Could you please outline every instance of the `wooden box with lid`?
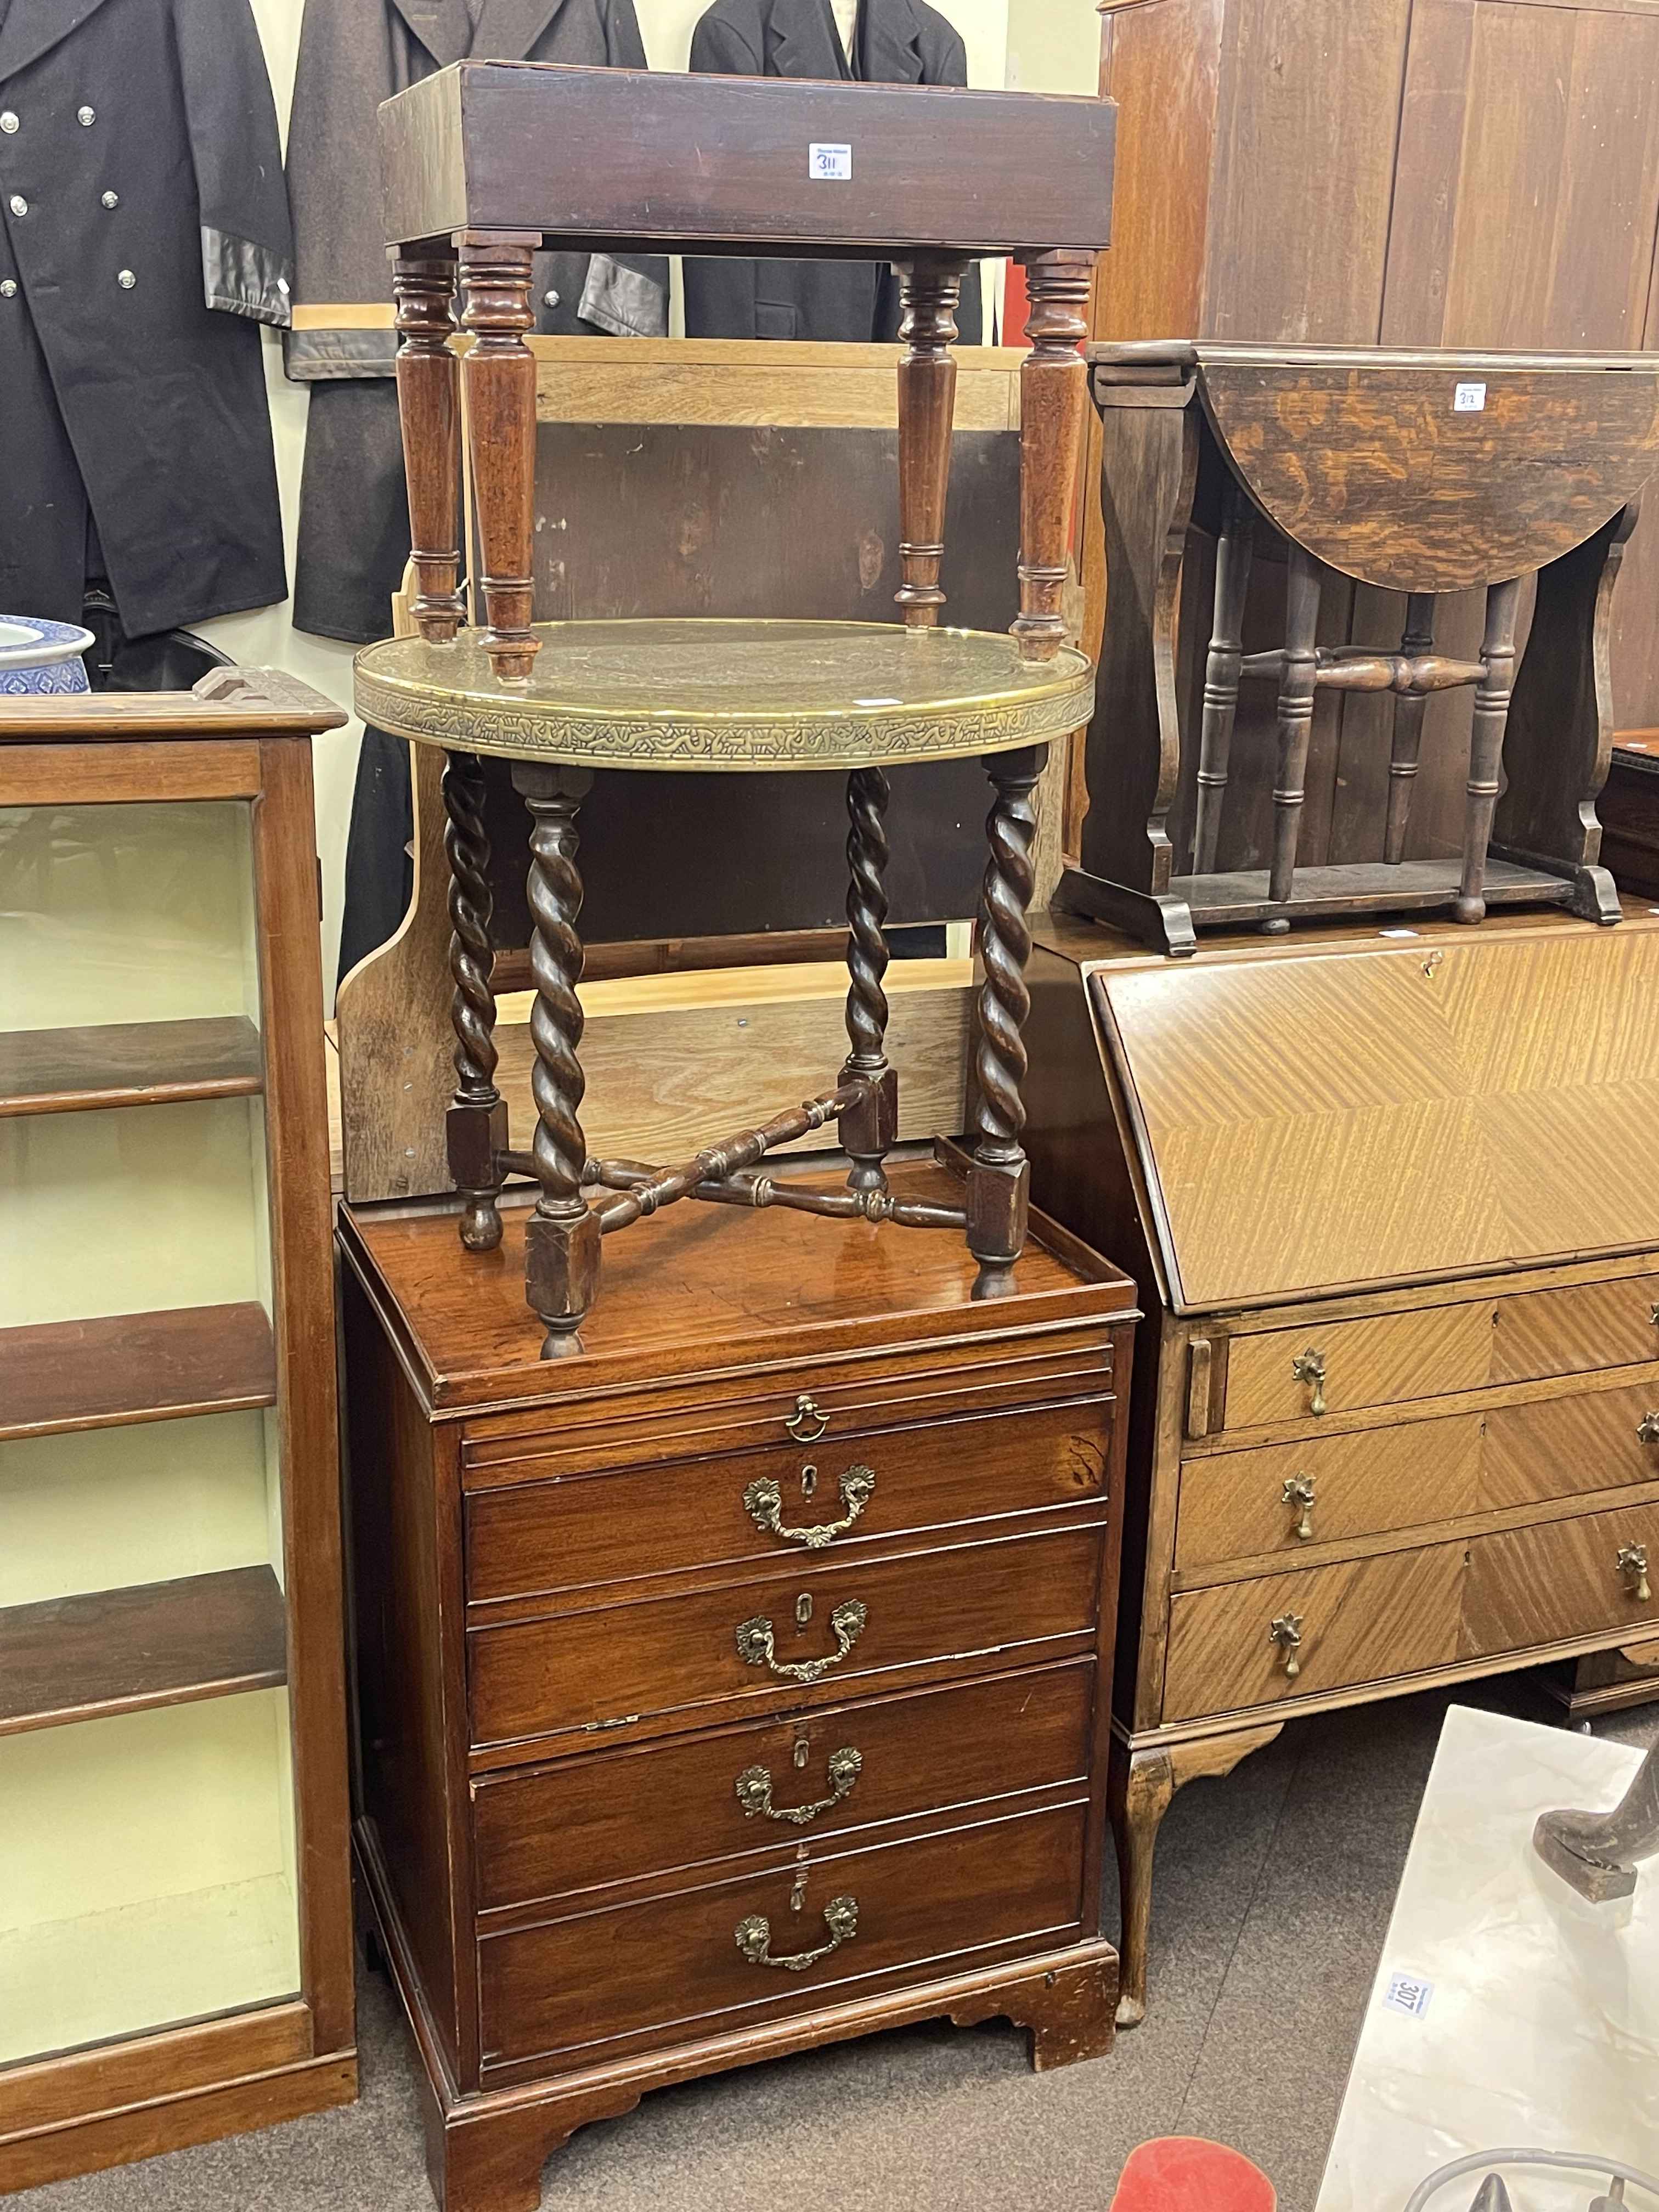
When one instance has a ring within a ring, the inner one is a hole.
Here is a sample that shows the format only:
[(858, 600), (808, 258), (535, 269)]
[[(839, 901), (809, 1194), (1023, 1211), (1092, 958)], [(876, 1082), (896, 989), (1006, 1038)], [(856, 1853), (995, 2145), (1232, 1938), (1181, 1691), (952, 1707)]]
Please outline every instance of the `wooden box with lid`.
[[(1100, 1929), (1104, 1775), (1133, 1286), (1054, 1225), (1036, 1218), (1013, 1297), (975, 1302), (973, 1260), (953, 1238), (883, 1237), (876, 1225), (682, 1206), (618, 1252), (576, 1358), (544, 1363), (521, 1319), (526, 1201), (507, 1192), (501, 1248), (457, 1270), (454, 1201), (345, 1210), (342, 1220), (363, 1790), (358, 1862), (420, 2048), (434, 2189), (452, 2212), (535, 2207), (544, 2159), (580, 2124), (628, 2110), (647, 2088), (911, 2020), (1009, 2015), (1030, 2027), (1039, 2067), (1098, 2054), (1111, 2042), (1116, 1954)], [(936, 1204), (960, 1187), (945, 1165), (912, 1158), (890, 1170), (897, 1196)]]
[(1130, 1267), (1155, 1317), (1142, 1329), (1131, 1432), (1112, 1788), (1124, 1889), (1122, 2025), (1142, 2017), (1155, 1833), (1176, 1788), (1227, 1771), (1297, 1714), (1655, 1640), (1651, 1568), (1659, 1569), (1659, 1183), (1619, 1166), (1640, 1158), (1659, 1103), (1659, 919), (1630, 911), (1616, 932), (1547, 915), (1493, 918), (1477, 933), (1447, 922), (1327, 926), (1281, 942), (1219, 935), (1181, 964), (1147, 956), (1109, 933), (1057, 919), (1040, 927), (1033, 968), (1030, 1147), (1036, 1196)]

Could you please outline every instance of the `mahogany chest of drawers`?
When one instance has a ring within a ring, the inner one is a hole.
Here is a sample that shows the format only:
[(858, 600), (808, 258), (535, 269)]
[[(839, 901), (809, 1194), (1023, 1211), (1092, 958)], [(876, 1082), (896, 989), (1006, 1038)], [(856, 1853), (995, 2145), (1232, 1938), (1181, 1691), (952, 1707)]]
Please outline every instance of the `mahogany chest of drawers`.
[[(1030, 2027), (1039, 2067), (1105, 2051), (1118, 1992), (1116, 1953), (1099, 1928), (1105, 1770), (1133, 1286), (1061, 1231), (1038, 1218), (1012, 1298), (972, 1303), (973, 1263), (955, 1240), (687, 1206), (619, 1247), (580, 1358), (544, 1364), (523, 1328), (520, 1209), (496, 1255), (456, 1267), (451, 1207), (347, 1210), (341, 1218), (362, 1776), (358, 1869), (421, 2050), (434, 2189), (452, 2212), (535, 2207), (543, 2160), (580, 2124), (626, 2110), (651, 2087), (909, 2020), (1008, 2015)], [(951, 1196), (948, 1170), (925, 1161), (894, 1168), (899, 1194)]]
[(1156, 1829), (1177, 1788), (1226, 1771), (1296, 1715), (1535, 1663), (1651, 1644), (1659, 1629), (1650, 1570), (1659, 1575), (1659, 1177), (1641, 1171), (1659, 1106), (1659, 921), (1632, 914), (1615, 930), (1542, 916), (1404, 930), (1352, 924), (1281, 940), (1222, 939), (1177, 966), (1056, 918), (1037, 932), (1029, 1143), (1038, 1196), (1131, 1267), (1154, 1315), (1141, 1333), (1131, 1428), (1111, 1780), (1123, 1898), (1121, 2026), (1142, 2016)]

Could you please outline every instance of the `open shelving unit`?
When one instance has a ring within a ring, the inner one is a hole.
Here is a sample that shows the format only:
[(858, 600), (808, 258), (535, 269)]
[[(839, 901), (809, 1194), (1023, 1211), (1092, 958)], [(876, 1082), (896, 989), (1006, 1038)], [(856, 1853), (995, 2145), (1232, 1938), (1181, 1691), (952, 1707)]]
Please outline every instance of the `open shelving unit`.
[(0, 703), (0, 1243), (11, 1263), (0, 1269), (0, 2189), (27, 2185), (338, 2101), (354, 2094), (331, 1304), (317, 933), (291, 926), (313, 885), (308, 734), (337, 719), (325, 707), (234, 678), (225, 698), (143, 697)]

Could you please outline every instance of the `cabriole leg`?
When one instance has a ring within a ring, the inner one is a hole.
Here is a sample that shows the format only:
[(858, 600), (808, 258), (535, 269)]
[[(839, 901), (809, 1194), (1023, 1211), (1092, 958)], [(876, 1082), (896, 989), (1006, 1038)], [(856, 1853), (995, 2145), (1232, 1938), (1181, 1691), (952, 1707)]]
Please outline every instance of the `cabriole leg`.
[[(1273, 846), (1268, 896), (1273, 905), (1288, 903), (1293, 888), (1316, 684), (1316, 635), (1322, 584), (1317, 564), (1301, 547), (1291, 544), (1289, 559), (1285, 645), (1278, 708), (1278, 775), (1274, 794)], [(1263, 924), (1267, 933), (1287, 931), (1289, 921), (1279, 916)]]
[(1087, 334), (1086, 312), (1095, 258), (1086, 253), (1060, 252), (1034, 255), (1025, 261), (1030, 311), (1025, 331), (1032, 347), (1022, 368), (1022, 435), (1021, 611), (1012, 628), (1025, 660), (1045, 661), (1054, 658), (1067, 639), (1063, 603), (1069, 568), (1073, 507), (1082, 454), (1087, 396), (1087, 370), (1078, 348)]
[(457, 266), (454, 251), (428, 248), (417, 256), (393, 252), (392, 285), (400, 343), (395, 364), (416, 589), (410, 611), (421, 637), (433, 644), (453, 641), (465, 609), (458, 585), (459, 568), (459, 362), (450, 349)]
[(1475, 692), (1467, 805), (1462, 884), (1453, 913), (1459, 922), (1479, 923), (1486, 915), (1485, 884), (1488, 851), (1500, 787), (1503, 749), (1514, 684), (1515, 645), (1521, 580), (1514, 580), (1494, 586), (1488, 592), (1482, 659), (1486, 672)]
[(898, 267), (903, 313), (900, 335), (906, 346), (898, 370), (902, 586), (896, 598), (908, 628), (934, 628), (946, 596), (940, 588), (957, 367), (950, 349), (957, 338), (956, 315), (964, 263), (927, 259)]
[(460, 240), (461, 326), (475, 341), (465, 361), (473, 493), (482, 562), (481, 585), (487, 623), (483, 641), (497, 679), (515, 684), (527, 679), (538, 646), (532, 630), (537, 365), (525, 338), (534, 320), (529, 301), (536, 236), (465, 234)]
[(465, 1202), (459, 1236), (467, 1249), (482, 1252), (497, 1248), (503, 1231), (497, 1204), (503, 1178), (497, 1162), (507, 1142), (507, 1110), (494, 1081), (499, 1059), (494, 1036), (496, 1007), (492, 986), (491, 897), (488, 873), (490, 852), (483, 819), (484, 787), (482, 762), (474, 755), (447, 755), (441, 785), (447, 818), (445, 842), (449, 866), (450, 967), (454, 986), (452, 1005), (457, 1087), (446, 1119), (449, 1172)]
[(851, 1049), (843, 1076), (865, 1084), (864, 1097), (838, 1121), (840, 1143), (854, 1162), (848, 1182), (854, 1190), (884, 1191), (888, 1186), (883, 1163), (897, 1134), (897, 1075), (887, 1062), (884, 1042), (890, 1008), (882, 984), (890, 957), (884, 930), (889, 907), (883, 878), (890, 854), (884, 819), (890, 797), (889, 779), (880, 769), (855, 769), (848, 776), (847, 801), (851, 826), (847, 847), (850, 881), (847, 906), (849, 931), (847, 957), (850, 980), (845, 1018)]
[[(1427, 705), (1426, 695), (1399, 696), (1395, 702), (1385, 836), (1384, 860), (1390, 866), (1403, 861), (1415, 781), (1419, 771), (1423, 727)], [(1410, 593), (1406, 626), (1401, 641), (1401, 653), (1409, 657), (1426, 653), (1432, 649), (1436, 599), (1433, 593)]]
[(1240, 689), (1243, 618), (1253, 555), (1254, 519), (1242, 492), (1230, 484), (1217, 548), (1212, 636), (1209, 646), (1203, 697), (1193, 872), (1205, 875), (1214, 869), (1220, 819), (1230, 775), (1230, 756)]
[(993, 756), (985, 763), (997, 794), (987, 823), (990, 857), (981, 890), (979, 926), (983, 980), (979, 994), (974, 1115), (977, 1139), (967, 1182), (967, 1244), (980, 1265), (972, 1297), (980, 1301), (1009, 1296), (1016, 1290), (1013, 1270), (1025, 1244), (1030, 1169), (1021, 1140), (1026, 1115), (1021, 1092), (1028, 1063), (1022, 1032), (1031, 1006), (1024, 975), (1032, 946), (1027, 916), (1034, 886), (1031, 852), (1036, 823), (1031, 797), (1048, 759), (1046, 744)]
[(538, 1116), (532, 1150), (541, 1195), (526, 1227), (526, 1300), (547, 1328), (541, 1357), (548, 1359), (580, 1352), (580, 1328), (596, 1292), (599, 1265), (599, 1223), (581, 1194), (586, 1145), (578, 1116), (586, 1084), (578, 1054), (585, 1020), (576, 990), (583, 969), (583, 949), (576, 928), (583, 891), (575, 863), (578, 810), (592, 785), (591, 772), (540, 763), (517, 763), (512, 776), (532, 817), (528, 899), (533, 926), (530, 960), (536, 994), (531, 1024), (535, 1054), (532, 1086)]

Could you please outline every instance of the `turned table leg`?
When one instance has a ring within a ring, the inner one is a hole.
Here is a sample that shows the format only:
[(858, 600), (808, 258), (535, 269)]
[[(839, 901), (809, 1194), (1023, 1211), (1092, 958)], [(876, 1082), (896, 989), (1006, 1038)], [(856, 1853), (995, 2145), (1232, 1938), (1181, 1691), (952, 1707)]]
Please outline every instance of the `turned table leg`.
[(901, 555), (902, 581), (896, 598), (908, 628), (933, 629), (946, 597), (941, 585), (957, 365), (950, 349), (958, 336), (956, 318), (964, 262), (925, 260), (898, 266), (903, 314), (899, 334), (906, 347), (898, 368)]
[[(1306, 769), (1316, 690), (1316, 635), (1321, 599), (1321, 577), (1316, 562), (1301, 547), (1291, 544), (1289, 556), (1285, 641), (1278, 707), (1278, 772), (1274, 793), (1273, 843), (1268, 894), (1271, 904), (1285, 905), (1291, 898), (1305, 789)], [(1277, 917), (1262, 925), (1269, 934), (1288, 930), (1288, 919)]]
[(1476, 923), (1486, 915), (1485, 884), (1488, 851), (1500, 785), (1503, 750), (1512, 694), (1516, 660), (1515, 641), (1521, 585), (1518, 579), (1492, 586), (1488, 592), (1482, 661), (1486, 672), (1475, 692), (1461, 889), (1453, 913), (1459, 922)]
[(1031, 1004), (1024, 975), (1032, 946), (1027, 916), (1034, 887), (1031, 851), (1036, 824), (1031, 797), (1048, 760), (1046, 744), (993, 756), (985, 763), (997, 794), (987, 823), (991, 858), (983, 880), (979, 915), (980, 954), (984, 975), (978, 1001), (974, 1121), (977, 1139), (967, 1181), (967, 1243), (980, 1266), (972, 1297), (980, 1301), (1009, 1296), (1016, 1289), (1013, 1271), (1026, 1239), (1030, 1168), (1021, 1141), (1026, 1115), (1021, 1091), (1028, 1064), (1022, 1033)]
[(1217, 544), (1212, 627), (1203, 693), (1193, 873), (1204, 874), (1213, 871), (1222, 811), (1230, 775), (1230, 756), (1240, 689), (1243, 619), (1253, 556), (1254, 518), (1242, 493), (1230, 486)]
[(482, 762), (474, 755), (449, 754), (441, 784), (447, 820), (444, 842), (449, 866), (450, 967), (454, 986), (451, 1014), (456, 1038), (453, 1058), (459, 1083), (447, 1115), (447, 1149), (450, 1174), (465, 1202), (460, 1227), (461, 1242), (471, 1251), (491, 1251), (501, 1243), (502, 1227), (497, 1203), (503, 1179), (498, 1160), (507, 1144), (507, 1110), (494, 1081), (499, 1058), (494, 1037), (496, 1008), (492, 986), (491, 896), (488, 874), (490, 851), (483, 819), (484, 783)]
[(1021, 611), (1012, 628), (1026, 660), (1052, 660), (1067, 641), (1063, 598), (1069, 571), (1073, 507), (1082, 456), (1087, 396), (1087, 369), (1078, 348), (1087, 334), (1086, 313), (1095, 258), (1088, 253), (1058, 252), (1024, 257), (1030, 310), (1025, 331), (1032, 348), (1022, 368), (1022, 428)]
[(455, 252), (428, 249), (418, 256), (394, 252), (392, 263), (396, 324), (401, 342), (396, 359), (396, 377), (407, 485), (416, 592), (410, 611), (420, 636), (433, 644), (453, 641), (465, 609), (458, 585), (459, 568), (459, 361), (450, 349), (457, 268)]
[(527, 680), (538, 645), (532, 631), (537, 364), (524, 336), (534, 325), (530, 301), (536, 235), (515, 234), (466, 234), (460, 239), (461, 326), (475, 340), (464, 362), (474, 500), (482, 565), (481, 585), (487, 624), (483, 641), (497, 679), (515, 684)]
[[(1425, 694), (1399, 696), (1395, 701), (1383, 860), (1392, 866), (1403, 861), (1415, 781), (1419, 772), (1423, 728), (1428, 702)], [(1408, 594), (1407, 616), (1400, 648), (1406, 656), (1425, 654), (1432, 649), (1437, 595), (1431, 593)]]
[(890, 795), (889, 779), (878, 768), (854, 770), (848, 778), (847, 801), (851, 826), (847, 847), (850, 882), (847, 904), (848, 933), (847, 960), (850, 980), (845, 1020), (851, 1048), (842, 1079), (857, 1079), (866, 1086), (860, 1102), (839, 1118), (839, 1142), (853, 1161), (848, 1185), (856, 1191), (884, 1191), (888, 1184), (883, 1164), (897, 1135), (897, 1075), (886, 1059), (885, 1038), (890, 1007), (882, 985), (890, 957), (884, 928), (889, 907), (883, 878), (890, 854), (884, 821)]
[(585, 1020), (576, 989), (583, 969), (583, 949), (576, 929), (583, 890), (575, 863), (577, 811), (592, 785), (592, 772), (541, 763), (516, 763), (512, 776), (532, 817), (528, 900), (533, 927), (530, 960), (536, 994), (531, 1024), (535, 1057), (532, 1082), (538, 1117), (532, 1151), (541, 1194), (526, 1227), (526, 1300), (547, 1328), (541, 1357), (548, 1359), (580, 1352), (580, 1326), (594, 1299), (599, 1268), (599, 1223), (581, 1193), (587, 1152), (579, 1115), (586, 1083), (578, 1054)]

